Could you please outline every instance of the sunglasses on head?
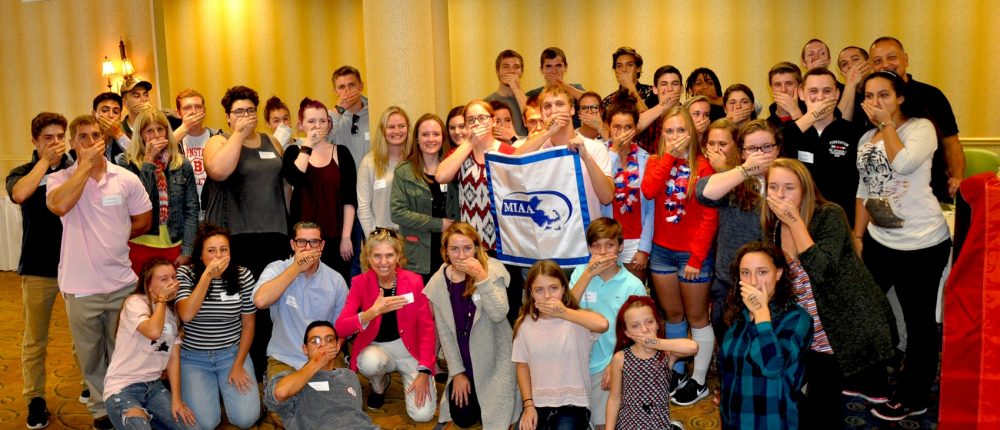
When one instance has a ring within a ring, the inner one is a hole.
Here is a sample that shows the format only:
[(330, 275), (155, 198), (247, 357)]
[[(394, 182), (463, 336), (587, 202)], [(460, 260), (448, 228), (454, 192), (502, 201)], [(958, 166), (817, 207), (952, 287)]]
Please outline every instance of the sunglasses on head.
[(360, 116), (356, 114), (355, 113), (352, 117), (352, 121), (351, 132), (352, 135), (356, 135), (359, 131), (359, 129), (358, 124), (360, 120)]

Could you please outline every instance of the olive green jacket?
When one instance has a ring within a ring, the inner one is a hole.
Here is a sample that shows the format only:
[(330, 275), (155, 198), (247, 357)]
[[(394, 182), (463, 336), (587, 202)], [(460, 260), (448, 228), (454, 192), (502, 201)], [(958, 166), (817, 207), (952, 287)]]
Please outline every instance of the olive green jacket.
[[(390, 201), (391, 221), (399, 225), (401, 237), (404, 243), (404, 254), (408, 261), (405, 269), (424, 275), (432, 273), (439, 268), (430, 268), (431, 252), (440, 252), (440, 244), (431, 244), (433, 232), (442, 232), (442, 218), (431, 217), (432, 205), (432, 196), (429, 186), (438, 186), (438, 184), (428, 184), (416, 176), (412, 169), (411, 163), (407, 161), (399, 164), (394, 171)], [(459, 205), (457, 180), (443, 185), (447, 187), (445, 212), (448, 219), (459, 220)]]

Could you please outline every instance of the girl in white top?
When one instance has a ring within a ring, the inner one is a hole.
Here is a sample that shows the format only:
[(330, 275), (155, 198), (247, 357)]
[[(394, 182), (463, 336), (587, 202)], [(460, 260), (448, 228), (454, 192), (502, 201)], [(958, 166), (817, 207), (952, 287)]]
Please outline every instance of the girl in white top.
[(589, 394), (590, 388), (589, 359), (592, 346), (600, 334), (608, 330), (608, 321), (598, 313), (580, 309), (568, 287), (568, 282), (561, 268), (551, 260), (541, 260), (532, 265), (525, 282), (528, 294), (514, 329), (512, 359), (516, 364), (517, 382), (524, 409), (518, 428), (522, 430), (538, 430), (562, 428), (587, 428), (589, 421)]
[[(178, 283), (172, 262), (162, 257), (155, 257), (144, 264), (134, 293), (125, 300), (119, 319), (116, 337), (116, 345), (105, 379), (105, 400), (108, 412), (108, 416), (115, 428), (126, 428), (147, 429), (153, 425), (157, 428), (179, 429), (196, 424), (193, 412), (181, 399), (180, 391), (179, 322), (172, 308), (172, 303), (177, 291)], [(173, 391), (168, 391), (162, 382), (161, 376), (165, 368)]]
[(394, 168), (410, 153), (412, 144), (409, 134), (410, 121), (404, 110), (397, 106), (390, 106), (382, 114), (376, 136), (370, 151), (362, 160), (358, 170), (357, 187), (357, 197), (358, 201), (357, 214), (366, 237), (378, 228), (398, 230), (399, 226), (391, 221), (390, 200)]
[(940, 348), (939, 339), (932, 334), (937, 330), (934, 313), (939, 282), (950, 252), (951, 239), (944, 217), (930, 186), (932, 155), (938, 145), (935, 127), (930, 121), (916, 117), (913, 104), (906, 102), (906, 82), (891, 71), (870, 73), (863, 81), (864, 97), (862, 108), (876, 128), (865, 133), (859, 143), (857, 165), (860, 176), (857, 197), (854, 240), (866, 266), (884, 292), (895, 286), (906, 325), (907, 348), (895, 395), (887, 391), (885, 365), (875, 365), (856, 378), (864, 383), (856, 390), (866, 397), (880, 401), (871, 412), (882, 419), (895, 421), (925, 412), (930, 400), (929, 393), (937, 372)]

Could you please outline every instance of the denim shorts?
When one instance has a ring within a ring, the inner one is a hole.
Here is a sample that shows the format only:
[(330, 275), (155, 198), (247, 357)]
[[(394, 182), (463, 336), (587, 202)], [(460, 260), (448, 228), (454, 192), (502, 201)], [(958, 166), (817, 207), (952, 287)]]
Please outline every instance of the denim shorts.
[(710, 251), (701, 266), (698, 276), (693, 279), (687, 279), (682, 276), (683, 269), (687, 264), (691, 253), (682, 251), (675, 251), (653, 244), (649, 260), (649, 265), (650, 269), (653, 274), (665, 275), (678, 274), (678, 278), (681, 282), (690, 283), (702, 283), (709, 282), (714, 271), (714, 253)]

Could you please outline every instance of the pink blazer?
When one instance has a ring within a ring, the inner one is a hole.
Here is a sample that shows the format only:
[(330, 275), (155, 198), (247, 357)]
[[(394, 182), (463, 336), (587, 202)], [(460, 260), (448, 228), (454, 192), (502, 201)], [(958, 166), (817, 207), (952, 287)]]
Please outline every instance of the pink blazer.
[[(411, 292), (415, 301), (396, 311), (400, 338), (408, 351), (420, 364), (433, 372), (435, 367), (436, 347), (435, 327), (432, 312), (427, 298), (422, 292), (424, 287), (421, 276), (401, 268), (397, 268), (397, 297)], [(358, 335), (353, 341), (350, 368), (357, 372), (357, 359), (361, 352), (376, 338), (381, 322), (381, 315), (370, 321), (366, 327), (361, 327), (360, 314), (372, 306), (378, 295), (379, 287), (376, 274), (370, 270), (353, 278), (345, 305), (335, 324), (338, 335), (345, 338), (352, 335)]]

